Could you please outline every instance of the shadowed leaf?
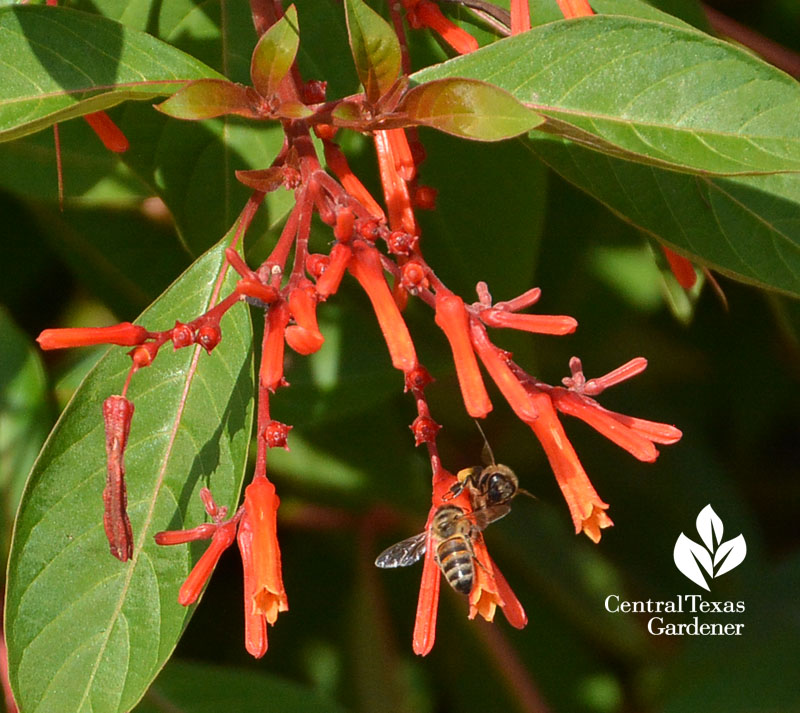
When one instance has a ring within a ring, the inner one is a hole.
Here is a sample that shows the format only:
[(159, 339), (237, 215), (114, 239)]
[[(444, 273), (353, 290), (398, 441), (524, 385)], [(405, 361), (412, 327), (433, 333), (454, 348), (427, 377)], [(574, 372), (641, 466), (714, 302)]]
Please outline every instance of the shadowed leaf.
[(108, 108), (128, 100), (145, 100), (173, 93), (187, 81), (204, 77), (219, 77), (216, 72), (196, 59), (145, 33), (135, 31), (100, 16), (56, 7), (14, 5), (0, 9), (0, 35), (3, 50), (0, 59), (0, 141), (15, 139), (40, 130), (60, 121)]

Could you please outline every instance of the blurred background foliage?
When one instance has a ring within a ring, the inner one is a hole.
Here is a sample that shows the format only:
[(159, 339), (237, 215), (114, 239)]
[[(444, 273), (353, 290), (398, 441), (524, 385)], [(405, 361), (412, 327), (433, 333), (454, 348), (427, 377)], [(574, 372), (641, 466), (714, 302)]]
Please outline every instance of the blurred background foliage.
[[(646, 373), (603, 396), (606, 408), (678, 425), (685, 436), (653, 465), (640, 464), (578, 421), (565, 426), (615, 523), (597, 546), (574, 534), (566, 508), (539, 445), (498, 396), (484, 428), (499, 460), (513, 467), (538, 500), (518, 499), (512, 513), (487, 531), (488, 546), (529, 613), (526, 630), (467, 621), (465, 601), (443, 590), (436, 647), (426, 659), (414, 658), (410, 644), (421, 567), (385, 572), (371, 566), (380, 549), (421, 529), (429, 504), (430, 467), (406, 428), (416, 414), (398, 373), (391, 368), (369, 305), (352, 280), (319, 312), (326, 346), (308, 359), (293, 358), (286, 373), (292, 385), (273, 399), (273, 415), (293, 425), (289, 452), (271, 453), (271, 472), (282, 498), (280, 534), (290, 611), (270, 631), (270, 649), (263, 661), (252, 661), (242, 646), (240, 563), (234, 549), (225, 555), (173, 658), (137, 711), (317, 711), (412, 712), (511, 710), (566, 713), (800, 712), (797, 667), (800, 656), (800, 553), (796, 511), (800, 495), (800, 425), (798, 401), (800, 307), (798, 303), (720, 278), (727, 308), (708, 286), (688, 299), (655, 264), (652, 247), (642, 236), (510, 143), (480, 146), (424, 131), (427, 159), (420, 180), (439, 189), (438, 210), (421, 216), (426, 256), (444, 282), (471, 301), (477, 280), (487, 280), (496, 300), (511, 298), (534, 284), (543, 288), (539, 311), (574, 315), (581, 327), (569, 338), (494, 333), (498, 343), (545, 382), (558, 383), (572, 354), (581, 357), (588, 376), (600, 375), (637, 355), (650, 360)], [(146, 106), (126, 106), (111, 112), (131, 140), (132, 150), (121, 161), (105, 152), (81, 121), (62, 124), (67, 204), (61, 213), (55, 202), (55, 164), (49, 131), (0, 147), (0, 201), (4, 252), (0, 267), (0, 553), (7, 555), (13, 515), (27, 473), (49, 429), (102, 349), (40, 354), (32, 340), (44, 327), (95, 325), (133, 319), (227, 228), (248, 192), (229, 181), (233, 168), (264, 165), (276, 151), (276, 132), (265, 130), (255, 146), (244, 130), (224, 143), (214, 121), (190, 127), (181, 147), (166, 142), (163, 157), (137, 155), (137, 141), (172, 131)], [(664, 600), (699, 591), (674, 568), (671, 550), (680, 531), (693, 537), (695, 516), (709, 502), (726, 524), (725, 539), (744, 533), (749, 552), (743, 565), (714, 582), (711, 599), (745, 601), (741, 637), (658, 637), (647, 634), (646, 616), (606, 612), (605, 597)], [(422, 360), (437, 379), (427, 391), (435, 419), (444, 425), (439, 441), (445, 465), (453, 471), (480, 461), (482, 441), (461, 403), (447, 346), (425, 307), (412, 301), (406, 314)], [(331, 14), (328, 35), (310, 40), (330, 49), (329, 67), (320, 66), (319, 54), (300, 57), (306, 78), (327, 77), (334, 97), (354, 88), (339, 9), (329, 0), (303, 0), (299, 10)], [(718, 1), (717, 8), (798, 51), (800, 14), (796, 0)], [(210, 4), (199, 21), (158, 28), (163, 37), (212, 64), (217, 4)], [(263, 257), (291, 200), (284, 192), (274, 195), (247, 243), (251, 265)], [(343, 141), (354, 168), (374, 188), (378, 183), (371, 148), (360, 136)], [(425, 34), (411, 37), (414, 56), (443, 58), (443, 50)], [(652, 2), (691, 21), (702, 16), (692, 0)], [(82, 0), (72, 4), (120, 18), (120, 2)], [(249, 48), (234, 48), (227, 64), (234, 79), (244, 72)], [(323, 248), (331, 237), (320, 225), (314, 237)], [(551, 12), (555, 4), (537, 0), (531, 8)], [(170, 210), (153, 197), (155, 184)], [(196, 156), (191, 168), (178, 159)]]

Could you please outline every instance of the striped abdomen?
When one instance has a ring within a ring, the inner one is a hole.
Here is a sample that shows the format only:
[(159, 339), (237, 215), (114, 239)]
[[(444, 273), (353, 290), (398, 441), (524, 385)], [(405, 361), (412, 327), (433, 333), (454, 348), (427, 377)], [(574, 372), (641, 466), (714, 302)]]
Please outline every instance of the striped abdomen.
[(473, 587), (474, 571), (473, 552), (469, 541), (464, 535), (455, 535), (442, 541), (438, 546), (436, 552), (436, 559), (447, 582), (458, 592), (465, 595), (469, 595)]

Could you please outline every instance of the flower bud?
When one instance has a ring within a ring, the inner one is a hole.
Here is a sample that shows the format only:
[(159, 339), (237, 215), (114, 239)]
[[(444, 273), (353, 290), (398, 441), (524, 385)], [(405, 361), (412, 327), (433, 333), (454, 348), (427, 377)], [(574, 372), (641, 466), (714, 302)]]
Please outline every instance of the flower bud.
[(141, 344), (148, 338), (149, 334), (145, 328), (134, 325), (129, 322), (125, 322), (107, 327), (48, 329), (42, 331), (37, 340), (42, 350), (48, 350), (84, 346), (98, 344), (113, 344), (121, 346), (133, 346)]
[(221, 339), (221, 332), (218, 326), (209, 324), (203, 326), (198, 329), (196, 340), (209, 354), (219, 343)]

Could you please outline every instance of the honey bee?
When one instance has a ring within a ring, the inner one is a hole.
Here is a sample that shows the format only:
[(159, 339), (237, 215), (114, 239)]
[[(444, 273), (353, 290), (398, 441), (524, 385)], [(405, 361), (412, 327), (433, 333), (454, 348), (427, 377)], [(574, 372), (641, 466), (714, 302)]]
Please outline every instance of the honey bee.
[[(489, 506), (467, 513), (462, 508), (455, 505), (444, 504), (437, 509), (432, 519), (430, 530), (435, 560), (446, 580), (455, 591), (467, 595), (472, 591), (475, 573), (475, 557), (472, 541), (487, 525), (509, 512), (503, 504), (500, 509)], [(374, 564), (381, 568), (404, 567), (416, 563), (427, 551), (428, 533), (425, 531), (398, 543), (388, 548), (378, 556)]]
[[(468, 487), (472, 512), (468, 513), (456, 505), (443, 504), (435, 512), (430, 526), (431, 540), (435, 549), (435, 560), (447, 581), (457, 592), (468, 595), (472, 590), (475, 571), (475, 558), (472, 540), (489, 525), (510, 512), (510, 501), (519, 493), (535, 497), (520, 487), (518, 478), (512, 469), (502, 464), (498, 464), (481, 428), (476, 422), (484, 440), (484, 460), (488, 465), (471, 467), (460, 470), (457, 475), (457, 481), (445, 496), (445, 500), (455, 498)], [(374, 564), (381, 568), (405, 567), (414, 564), (426, 553), (428, 539), (427, 532), (422, 532), (388, 548), (378, 556)]]
[(494, 515), (492, 521), (499, 519), (510, 511), (510, 502), (520, 493), (533, 497), (531, 493), (519, 487), (519, 480), (515, 472), (508, 466), (496, 463), (492, 450), (478, 421), (475, 422), (484, 440), (483, 456), (484, 466), (474, 466), (462, 469), (457, 474), (457, 481), (450, 489), (449, 498), (457, 497), (465, 488), (469, 488), (469, 493), (473, 511), (491, 509)]

